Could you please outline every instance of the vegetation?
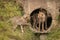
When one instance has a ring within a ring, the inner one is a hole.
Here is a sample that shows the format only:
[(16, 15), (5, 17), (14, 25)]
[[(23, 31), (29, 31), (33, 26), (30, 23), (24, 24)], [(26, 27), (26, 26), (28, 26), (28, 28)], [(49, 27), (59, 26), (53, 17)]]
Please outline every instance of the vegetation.
[(60, 24), (60, 13), (57, 18), (58, 23)]
[[(23, 14), (23, 13), (22, 9), (20, 5), (16, 4), (14, 0), (0, 0), (0, 40), (39, 40), (39, 36), (35, 36), (33, 32), (30, 30), (28, 26), (24, 28), (24, 33), (21, 33), (20, 29), (17, 28), (16, 31), (13, 31), (12, 27), (13, 27), (11, 23), (9, 23), (11, 22), (7, 23), (7, 20), (9, 20), (9, 18), (16, 16), (22, 16)], [(57, 29), (52, 30), (52, 32), (48, 34), (47, 35), (47, 40), (60, 40), (60, 28), (55, 28)]]
[(17, 3), (12, 2), (0, 1), (0, 20), (6, 20), (14, 16), (21, 16), (22, 15), (22, 11), (21, 10), (23, 9), (19, 8), (21, 7), (16, 4)]
[(52, 31), (47, 35), (47, 40), (60, 40), (60, 27), (55, 28), (54, 30), (50, 30)]
[(16, 16), (22, 16), (23, 14), (22, 8), (17, 4), (13, 1), (15, 0), (9, 0), (11, 1), (7, 0), (0, 0), (0, 40), (32, 40), (33, 34), (29, 29), (28, 27), (26, 31), (26, 32), (22, 34), (20, 30), (21, 29), (16, 29), (16, 31), (13, 31), (12, 27), (13, 27), (11, 23), (9, 23), (11, 22), (7, 23), (7, 20), (9, 20), (9, 18)]

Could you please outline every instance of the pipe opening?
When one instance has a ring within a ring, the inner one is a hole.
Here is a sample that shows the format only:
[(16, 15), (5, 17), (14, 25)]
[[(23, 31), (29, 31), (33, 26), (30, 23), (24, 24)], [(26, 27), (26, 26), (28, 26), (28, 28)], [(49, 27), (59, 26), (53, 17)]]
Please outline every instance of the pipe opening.
[[(32, 26), (30, 27), (34, 29), (33, 30), (35, 29), (39, 31), (45, 31), (48, 30), (52, 23), (52, 17), (50, 13), (47, 13), (47, 10), (46, 10), (42, 8), (40, 8), (33, 10), (33, 11), (30, 15), (30, 22)], [(38, 16), (39, 14), (39, 18)], [(40, 15), (41, 15), (41, 16), (40, 17)], [(40, 25), (40, 26), (39, 27), (39, 25)], [(40, 29), (41, 30), (39, 30), (39, 29)]]

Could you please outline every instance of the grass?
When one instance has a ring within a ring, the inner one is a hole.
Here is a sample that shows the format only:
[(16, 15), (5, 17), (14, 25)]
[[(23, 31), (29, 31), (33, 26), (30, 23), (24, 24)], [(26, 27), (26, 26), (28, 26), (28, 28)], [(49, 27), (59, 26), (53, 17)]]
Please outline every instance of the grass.
[(60, 25), (60, 13), (57, 17), (57, 21)]
[[(13, 40), (11, 39), (20, 40), (33, 40), (33, 37), (35, 40), (34, 36), (35, 37), (33, 33), (29, 28), (29, 27), (24, 28), (24, 33), (22, 33), (19, 29), (17, 30), (16, 28), (16, 32), (15, 30), (14, 32), (11, 25), (4, 22), (3, 22), (1, 23), (0, 24), (0, 40)], [(4, 25), (3, 26), (3, 24), (4, 24)]]
[[(9, 1), (0, 0), (0, 40), (39, 40), (39, 36), (37, 36), (30, 30), (28, 26), (26, 27), (24, 27), (24, 33), (21, 33), (21, 30), (17, 28), (16, 31), (13, 31), (12, 27), (13, 27), (11, 23), (9, 22), (10, 23), (6, 23), (9, 18), (16, 16), (22, 16), (23, 12), (22, 10), (21, 12), (22, 8), (20, 8), (20, 6), (15, 3), (14, 2), (13, 0)], [(48, 34), (47, 35), (47, 40), (60, 40), (60, 27), (57, 27), (57, 28), (53, 30)]]
[(47, 35), (47, 40), (60, 40), (60, 27), (55, 28), (54, 30), (50, 30), (52, 31)]
[(16, 29), (16, 31), (13, 31), (12, 27), (13, 27), (11, 23), (9, 23), (11, 22), (7, 23), (7, 20), (9, 20), (9, 18), (16, 16), (22, 16), (23, 14), (22, 8), (19, 8), (21, 7), (17, 4), (13, 2), (15, 1), (11, 1), (13, 0), (6, 2), (8, 1), (0, 0), (0, 40), (33, 40), (31, 39), (35, 36), (34, 35), (30, 30), (28, 27), (24, 28), (25, 30), (24, 34), (23, 32), (22, 34), (20, 29)]

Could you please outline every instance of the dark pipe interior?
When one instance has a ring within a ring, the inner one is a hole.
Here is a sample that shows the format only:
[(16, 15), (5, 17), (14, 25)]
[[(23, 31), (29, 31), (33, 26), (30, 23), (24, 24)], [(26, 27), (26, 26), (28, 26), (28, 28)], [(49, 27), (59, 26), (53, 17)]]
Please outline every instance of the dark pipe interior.
[[(39, 8), (35, 10), (30, 14), (30, 21), (32, 26), (33, 26), (33, 22), (34, 22), (32, 15), (33, 17), (34, 15), (37, 20), (37, 14), (40, 12), (38, 11), (44, 12), (44, 13), (47, 17), (47, 28), (49, 28), (52, 22), (52, 18), (51, 13), (49, 17), (47, 14), (47, 11), (45, 9)], [(42, 23), (39, 25), (41, 25), (40, 28), (41, 31), (42, 27)], [(45, 26), (45, 21), (44, 24), (44, 28), (46, 31)], [(39, 24), (37, 22), (37, 28)]]

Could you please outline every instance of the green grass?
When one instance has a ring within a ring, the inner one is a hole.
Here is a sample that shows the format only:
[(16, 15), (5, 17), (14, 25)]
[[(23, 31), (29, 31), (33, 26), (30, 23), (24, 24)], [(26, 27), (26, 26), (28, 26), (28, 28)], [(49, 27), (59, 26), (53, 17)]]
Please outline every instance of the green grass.
[(48, 34), (47, 35), (47, 40), (60, 40), (60, 27), (55, 28), (57, 29), (51, 30), (52, 31)]
[[(34, 36), (35, 37), (33, 33), (29, 28), (29, 27), (24, 28), (24, 33), (23, 33), (19, 30), (16, 29), (16, 31), (13, 31), (12, 26), (12, 25), (8, 23), (8, 24), (5, 22), (1, 22), (0, 25), (0, 40), (8, 40), (12, 39), (19, 40), (33, 40), (33, 37), (35, 40)], [(3, 26), (3, 24), (4, 24), (4, 25)]]
[(21, 16), (23, 14), (22, 9), (23, 8), (19, 8), (21, 7), (17, 4), (13, 2), (9, 2), (3, 1), (0, 0), (0, 20), (7, 20), (12, 17), (17, 16)]
[(60, 13), (57, 17), (57, 21), (60, 25)]
[(13, 28), (12, 23), (9, 22), (9, 23), (6, 22), (10, 19), (9, 18), (16, 16), (22, 16), (23, 14), (22, 8), (19, 8), (21, 7), (17, 4), (13, 2), (15, 1), (11, 1), (13, 0), (6, 2), (8, 1), (0, 0), (0, 40), (10, 40), (14, 39), (15, 40), (33, 40), (31, 39), (35, 36), (34, 35), (30, 30), (28, 27), (24, 28), (25, 30), (24, 34), (23, 32), (22, 34), (20, 29), (16, 29), (16, 31), (13, 31), (12, 26)]
[[(0, 40), (13, 40), (11, 39), (18, 40), (39, 40), (39, 36), (35, 36), (35, 34), (30, 30), (28, 26), (26, 27), (24, 27), (24, 33), (21, 33), (21, 30), (17, 28), (16, 31), (13, 31), (12, 27), (13, 27), (11, 23), (9, 23), (11, 22), (7, 23), (6, 24), (7, 20), (9, 20), (9, 18), (16, 16), (22, 16), (23, 14), (22, 8), (20, 8), (20, 6), (14, 2), (14, 0), (7, 1), (1, 0), (0, 1)], [(48, 34), (47, 35), (47, 40), (60, 40), (60, 27), (57, 27), (57, 28), (53, 30)]]

